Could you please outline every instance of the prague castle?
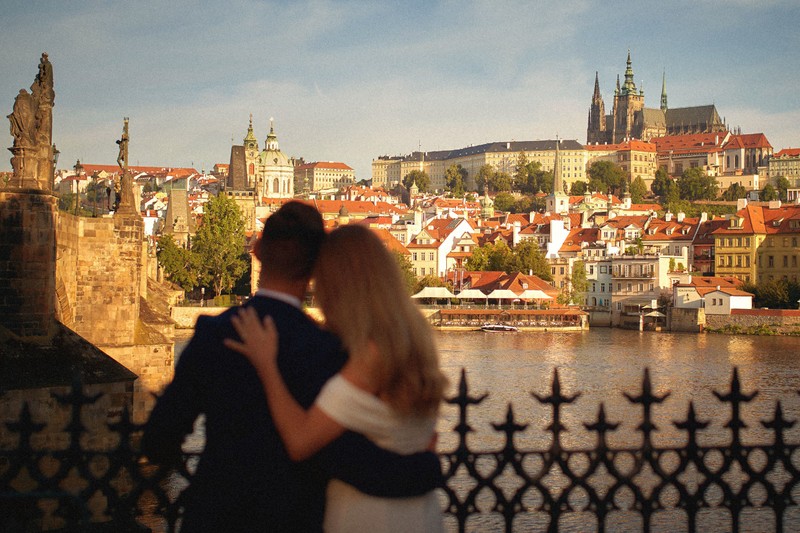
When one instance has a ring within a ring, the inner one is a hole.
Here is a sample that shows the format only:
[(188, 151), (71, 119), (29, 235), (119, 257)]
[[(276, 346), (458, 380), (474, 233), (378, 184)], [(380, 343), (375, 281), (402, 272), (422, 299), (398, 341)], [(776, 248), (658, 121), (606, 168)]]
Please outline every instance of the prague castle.
[(595, 86), (588, 117), (587, 144), (616, 144), (632, 139), (647, 141), (655, 137), (689, 134), (723, 132), (727, 131), (727, 127), (721, 119), (714, 105), (677, 108), (672, 109), (668, 107), (665, 75), (662, 81), (662, 91), (659, 109), (645, 107), (644, 89), (636, 89), (630, 54), (628, 53), (624, 82), (621, 86), (618, 75), (611, 114), (606, 115), (604, 102), (600, 92), (599, 76), (596, 72)]

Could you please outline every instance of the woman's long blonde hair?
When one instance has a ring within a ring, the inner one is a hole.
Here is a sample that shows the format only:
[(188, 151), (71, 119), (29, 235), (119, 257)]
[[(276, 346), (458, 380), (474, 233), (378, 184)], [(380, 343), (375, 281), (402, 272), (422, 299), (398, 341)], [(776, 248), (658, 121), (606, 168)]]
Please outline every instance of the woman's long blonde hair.
[(328, 328), (338, 335), (351, 354), (362, 352), (370, 341), (376, 345), (380, 354), (379, 385), (381, 395), (394, 409), (403, 414), (426, 415), (435, 413), (438, 409), (447, 381), (440, 368), (438, 355), (429, 325), (407, 293), (398, 263), (375, 233), (362, 225), (347, 225), (334, 230), (325, 241), (319, 259), (316, 274), (316, 293)]

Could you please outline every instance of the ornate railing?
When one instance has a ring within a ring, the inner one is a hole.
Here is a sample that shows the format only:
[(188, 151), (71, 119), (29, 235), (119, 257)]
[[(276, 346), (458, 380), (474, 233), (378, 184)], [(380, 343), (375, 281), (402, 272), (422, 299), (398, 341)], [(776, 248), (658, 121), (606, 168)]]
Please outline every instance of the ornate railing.
[[(491, 425), (504, 443), (495, 449), (474, 449), (467, 445), (469, 435), (477, 433), (469, 421), (487, 395), (471, 395), (463, 371), (456, 396), (447, 401), (456, 407), (455, 446), (440, 453), (447, 481), (442, 493), (447, 528), (460, 531), (734, 531), (800, 531), (800, 511), (795, 500), (800, 496), (800, 455), (797, 441), (786, 436), (796, 421), (787, 419), (778, 400), (769, 420), (760, 420), (764, 444), (745, 444), (741, 434), (747, 426), (741, 410), (758, 393), (744, 394), (735, 368), (728, 392), (713, 394), (728, 413), (723, 427), (728, 441), (723, 445), (707, 445), (703, 437), (710, 421), (700, 420), (691, 401), (682, 420), (671, 422), (683, 441), (678, 445), (661, 445), (656, 442), (657, 427), (652, 410), (670, 394), (656, 395), (646, 369), (639, 394), (624, 394), (634, 409), (642, 411), (633, 430), (639, 442), (634, 446), (612, 446), (611, 437), (622, 425), (608, 419), (603, 402), (599, 406), (595, 420), (582, 424), (594, 442), (584, 446), (566, 446), (565, 409), (579, 396), (564, 394), (556, 369), (547, 395), (531, 395), (550, 411), (549, 424), (540, 431), (548, 444), (535, 450), (516, 446), (529, 427), (518, 422), (510, 405), (503, 420)], [(89, 431), (81, 421), (81, 410), (98, 399), (76, 385), (70, 394), (56, 397), (58, 402), (71, 408), (67, 446), (56, 450), (35, 450), (32, 442), (45, 425), (34, 421), (26, 405), (15, 422), (6, 422), (2, 429), (18, 436), (15, 448), (0, 451), (0, 531), (26, 531), (44, 529), (80, 531), (174, 530), (181, 514), (181, 491), (191, 480), (196, 456), (187, 456), (185, 465), (177, 473), (146, 464), (134, 445), (142, 428), (132, 423), (127, 411), (109, 429), (117, 441), (109, 452), (84, 444)]]

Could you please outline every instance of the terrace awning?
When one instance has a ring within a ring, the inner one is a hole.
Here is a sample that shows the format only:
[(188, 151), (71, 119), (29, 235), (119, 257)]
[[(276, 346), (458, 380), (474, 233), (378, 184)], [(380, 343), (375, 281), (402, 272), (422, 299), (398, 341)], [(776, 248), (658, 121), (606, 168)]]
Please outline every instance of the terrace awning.
[(518, 297), (521, 299), (551, 299), (553, 298), (542, 291), (537, 289), (527, 289), (521, 293)]
[(489, 297), (481, 291), (477, 289), (467, 289), (460, 292), (456, 297), (460, 299), (486, 299)]
[(419, 292), (413, 295), (412, 298), (452, 298), (457, 297), (445, 287), (425, 287)]
[(506, 289), (496, 289), (489, 294), (487, 298), (500, 299), (518, 299), (519, 295), (510, 290)]

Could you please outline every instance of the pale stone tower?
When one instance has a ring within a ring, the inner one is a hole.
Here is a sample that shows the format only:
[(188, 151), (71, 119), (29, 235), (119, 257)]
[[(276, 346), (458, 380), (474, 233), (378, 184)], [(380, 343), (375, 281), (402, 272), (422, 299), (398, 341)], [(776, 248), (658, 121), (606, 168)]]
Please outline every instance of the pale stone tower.
[(587, 131), (587, 144), (607, 142), (606, 122), (606, 118), (604, 106), (604, 102), (601, 95), (599, 85), (599, 74), (596, 72), (595, 86), (589, 113)]
[(617, 143), (623, 142), (624, 140), (635, 136), (634, 127), (635, 115), (644, 108), (644, 92), (637, 90), (634, 80), (630, 51), (629, 50), (626, 65), (625, 80), (621, 88), (616, 91), (615, 96), (613, 109), (612, 142)]
[(246, 189), (254, 189), (257, 182), (257, 169), (259, 154), (258, 142), (253, 129), (252, 114), (250, 114), (249, 126), (246, 135), (243, 140), (246, 174), (247, 178)]
[(553, 171), (554, 178), (553, 189), (553, 193), (546, 198), (546, 211), (559, 214), (567, 214), (569, 210), (569, 197), (564, 191), (564, 185), (562, 175), (560, 149), (560, 139), (556, 139), (555, 146), (554, 166)]

